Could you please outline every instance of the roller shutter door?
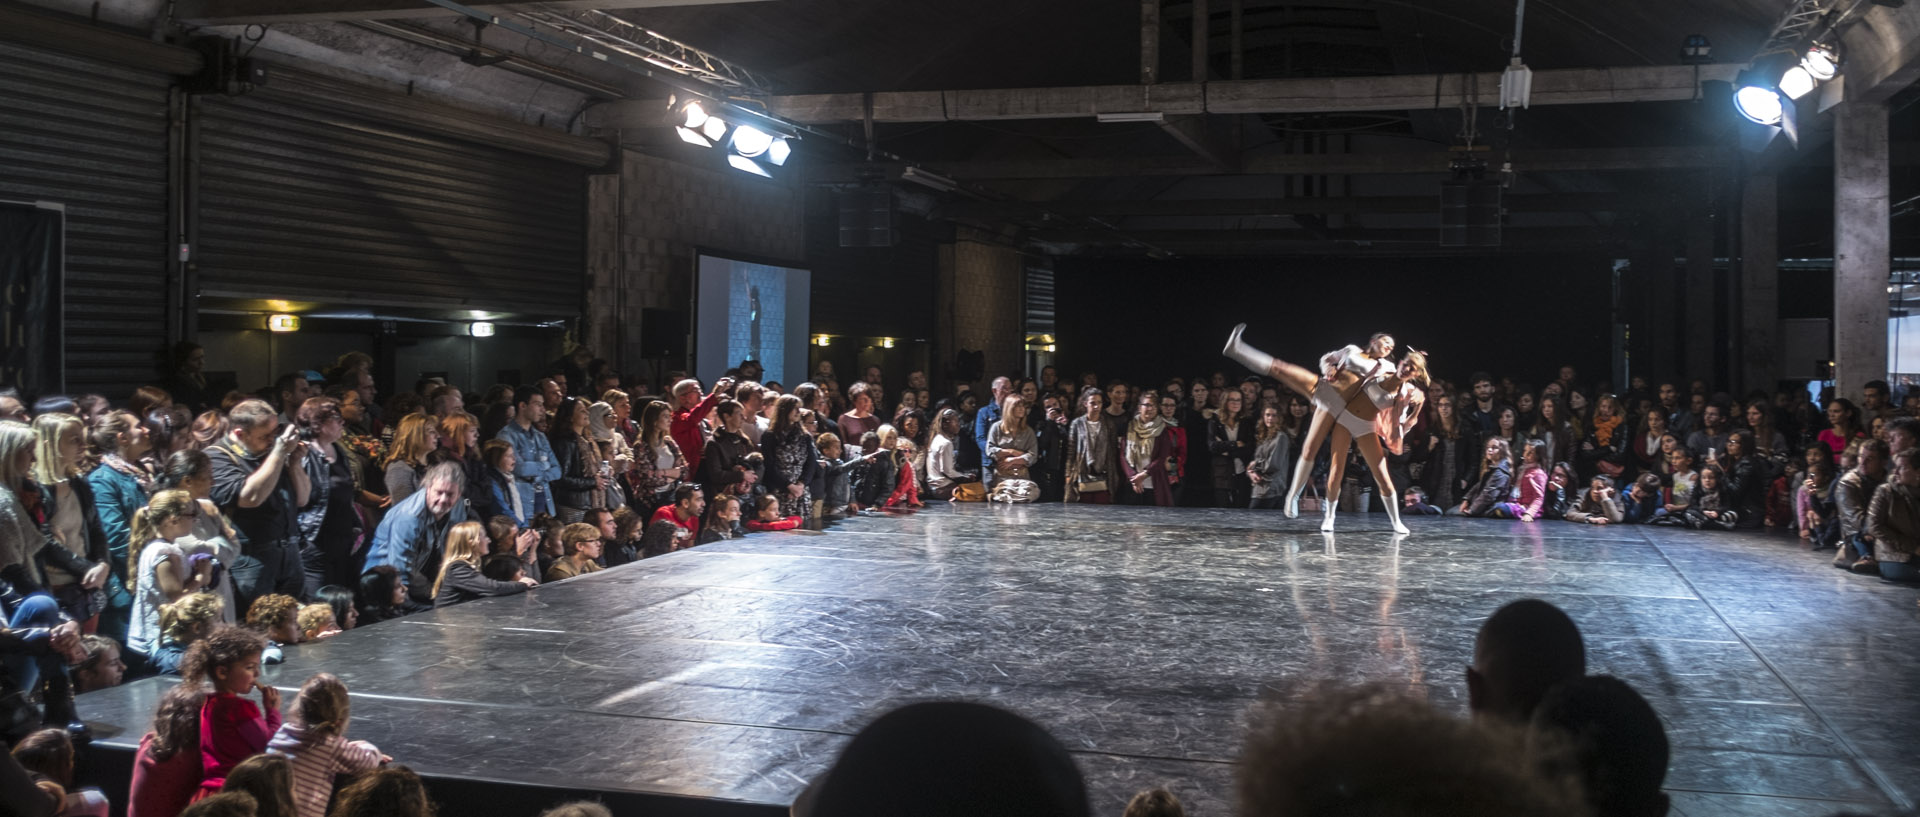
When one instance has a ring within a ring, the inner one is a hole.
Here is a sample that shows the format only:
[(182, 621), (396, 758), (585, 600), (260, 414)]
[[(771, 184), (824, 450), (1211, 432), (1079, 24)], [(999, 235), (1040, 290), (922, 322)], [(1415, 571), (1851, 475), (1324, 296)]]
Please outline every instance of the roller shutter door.
[(59, 202), (67, 208), (67, 247), (64, 321), (67, 333), (65, 364), (69, 392), (97, 392), (121, 399), (135, 386), (157, 380), (158, 353), (166, 344), (168, 94), (170, 76), (8, 42), (0, 42), (0, 199)]
[(389, 307), (454, 307), (571, 316), (580, 311), (584, 279), (585, 169), (576, 165), (364, 120), (288, 94), (263, 89), (247, 96), (196, 98), (198, 287), (201, 294), (248, 298), (278, 298)]

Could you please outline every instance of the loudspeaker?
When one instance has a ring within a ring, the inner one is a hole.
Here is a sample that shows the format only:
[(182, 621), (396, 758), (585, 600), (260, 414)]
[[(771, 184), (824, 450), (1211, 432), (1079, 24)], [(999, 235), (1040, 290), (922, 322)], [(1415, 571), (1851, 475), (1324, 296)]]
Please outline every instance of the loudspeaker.
[(1441, 184), (1441, 232), (1440, 245), (1452, 247), (1497, 246), (1501, 245), (1501, 214), (1503, 189), (1500, 182), (1488, 180), (1456, 180), (1445, 180)]
[(652, 359), (667, 358), (684, 358), (687, 353), (688, 317), (686, 312), (678, 310), (646, 308), (641, 310), (641, 357)]
[(892, 192), (888, 187), (878, 187), (843, 193), (839, 197), (839, 247), (891, 247), (897, 242), (897, 232), (894, 227), (894, 214)]

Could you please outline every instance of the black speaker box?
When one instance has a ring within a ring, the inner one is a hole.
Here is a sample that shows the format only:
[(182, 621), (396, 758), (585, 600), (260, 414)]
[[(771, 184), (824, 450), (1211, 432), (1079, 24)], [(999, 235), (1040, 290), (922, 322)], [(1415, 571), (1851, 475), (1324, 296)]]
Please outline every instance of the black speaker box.
[(865, 189), (839, 194), (839, 247), (891, 247), (897, 242), (897, 232), (894, 225), (894, 213), (892, 191), (885, 187)]
[(1494, 247), (1501, 245), (1501, 217), (1503, 189), (1499, 181), (1481, 180), (1448, 180), (1441, 183), (1441, 246), (1456, 247)]

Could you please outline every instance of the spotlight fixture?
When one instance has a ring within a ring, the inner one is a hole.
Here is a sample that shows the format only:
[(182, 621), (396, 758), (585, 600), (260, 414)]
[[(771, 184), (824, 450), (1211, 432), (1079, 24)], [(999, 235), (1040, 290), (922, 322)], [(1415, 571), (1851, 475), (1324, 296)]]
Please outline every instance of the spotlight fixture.
[(749, 158), (757, 157), (769, 150), (774, 140), (772, 135), (750, 125), (741, 125), (735, 128), (731, 143), (732, 148), (742, 156)]
[(678, 105), (679, 116), (675, 128), (677, 134), (684, 142), (701, 147), (714, 147), (725, 133), (727, 126), (725, 121), (707, 112), (704, 105), (697, 99), (692, 99)]
[(1712, 62), (1712, 46), (1708, 38), (1700, 34), (1691, 34), (1685, 38), (1681, 51), (1681, 61), (1685, 64), (1706, 64)]
[(730, 165), (736, 169), (763, 177), (771, 178), (771, 174), (751, 158), (736, 153), (729, 154), (727, 158)]
[(469, 332), (470, 336), (477, 338), (493, 337), (495, 333), (495, 327), (493, 323), (481, 321), (479, 322), (474, 322), (469, 325)]
[(1834, 44), (1815, 42), (1808, 47), (1799, 65), (1815, 80), (1823, 82), (1833, 79), (1836, 75), (1841, 59), (1839, 51)]
[(287, 333), (299, 331), (300, 326), (300, 319), (297, 315), (285, 314), (275, 314), (267, 317), (266, 327), (269, 331), (277, 333)]
[(791, 147), (787, 138), (780, 138), (773, 141), (766, 154), (766, 159), (776, 166), (783, 166), (791, 154)]
[(1788, 99), (1797, 100), (1813, 90), (1817, 84), (1813, 76), (1803, 66), (1796, 64), (1785, 71), (1782, 75), (1778, 85), (1780, 92), (1785, 95)]
[(1734, 93), (1734, 104), (1739, 113), (1749, 120), (1762, 125), (1778, 125), (1782, 118), (1784, 102), (1776, 90), (1764, 86), (1743, 84)]
[(1748, 119), (1762, 125), (1778, 125), (1789, 100), (1804, 95), (1813, 88), (1812, 77), (1800, 66), (1792, 53), (1783, 51), (1762, 56), (1736, 76), (1734, 102), (1737, 110)]

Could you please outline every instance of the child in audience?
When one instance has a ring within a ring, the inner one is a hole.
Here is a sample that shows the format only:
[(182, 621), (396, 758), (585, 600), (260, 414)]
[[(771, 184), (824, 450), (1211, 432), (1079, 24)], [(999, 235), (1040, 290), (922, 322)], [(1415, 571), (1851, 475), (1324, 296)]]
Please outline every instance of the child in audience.
[(104, 636), (89, 634), (81, 637), (82, 647), (86, 655), (85, 660), (72, 668), (75, 694), (117, 686), (122, 682), (126, 668), (118, 643)]
[(853, 505), (853, 483), (857, 475), (872, 458), (879, 455), (878, 434), (874, 434), (874, 446), (865, 453), (846, 450), (839, 437), (831, 433), (825, 433), (818, 436), (816, 443), (822, 455), (822, 470), (825, 483), (823, 506), (823, 516), (841, 517), (857, 511), (858, 507)]
[(1651, 522), (1661, 510), (1661, 502), (1663, 489), (1661, 475), (1651, 470), (1640, 475), (1635, 481), (1630, 489), (1628, 499), (1623, 511), (1623, 522), (1631, 524), (1642, 524)]
[(165, 675), (180, 675), (180, 669), (191, 646), (210, 634), (223, 618), (224, 603), (220, 597), (211, 593), (195, 593), (162, 608), (160, 645), (150, 660), (159, 673)]
[(282, 725), (269, 742), (267, 752), (287, 758), (291, 763), (293, 801), (298, 817), (325, 817), (336, 776), (356, 774), (374, 769), (392, 760), (368, 742), (346, 740), (350, 711), (350, 701), (346, 686), (334, 674), (322, 673), (309, 678), (302, 687), (293, 705), (292, 720)]
[(1489, 515), (1498, 518), (1513, 518), (1528, 522), (1534, 521), (1540, 517), (1544, 503), (1548, 475), (1543, 464), (1550, 448), (1543, 440), (1530, 440), (1526, 445), (1521, 461), (1519, 474), (1514, 479), (1517, 494), (1514, 500), (1496, 504)]
[(58, 813), (62, 817), (107, 817), (109, 805), (106, 797), (97, 787), (75, 788), (73, 779), (75, 750), (71, 738), (64, 729), (50, 728), (33, 732), (13, 747), (12, 756), (27, 771), (42, 776), (61, 789), (62, 803)]
[(1686, 448), (1680, 445), (1668, 453), (1669, 473), (1667, 499), (1660, 511), (1655, 514), (1656, 518), (1675, 517), (1674, 524), (1679, 524), (1679, 518), (1690, 508), (1697, 485), (1698, 477), (1694, 469), (1694, 455)]
[(504, 582), (521, 582), (525, 577), (524, 563), (512, 555), (503, 553), (493, 553), (482, 559), (480, 573), (487, 578)]
[(1733, 530), (1738, 521), (1736, 499), (1726, 485), (1724, 473), (1718, 465), (1708, 465), (1700, 469), (1698, 483), (1692, 505), (1686, 514), (1687, 525), (1695, 529), (1718, 530)]
[(1832, 490), (1835, 483), (1835, 467), (1830, 458), (1809, 465), (1808, 477), (1804, 483), (1803, 499), (1804, 511), (1802, 515), (1803, 537), (1813, 549), (1831, 548), (1836, 546), (1840, 538), (1840, 522)]
[(1547, 483), (1545, 500), (1543, 504), (1541, 518), (1553, 520), (1563, 519), (1567, 511), (1572, 507), (1573, 501), (1571, 486), (1577, 482), (1572, 464), (1565, 462), (1557, 462), (1550, 470)]
[(1766, 495), (1764, 524), (1768, 533), (1780, 528), (1797, 529), (1794, 517), (1794, 499), (1795, 489), (1803, 480), (1804, 465), (1802, 461), (1787, 459), (1783, 464), (1782, 474), (1773, 480)]
[(1155, 788), (1139, 792), (1130, 799), (1123, 813), (1123, 817), (1185, 817), (1184, 807), (1179, 799), (1165, 788)]
[[(194, 684), (205, 683), (211, 687), (200, 712), (199, 747), (203, 765), (201, 788), (202, 795), (218, 792), (226, 777), (242, 760), (264, 750), (271, 735), (281, 725), (279, 690), (257, 683), (266, 642), (260, 634), (250, 629), (222, 627), (194, 646), (187, 657), (184, 675)], [(243, 696), (257, 690), (261, 699), (258, 705)]]
[(277, 664), (284, 661), (283, 646), (301, 643), (302, 632), (298, 622), (299, 601), (290, 596), (279, 594), (268, 594), (255, 600), (246, 617), (246, 626), (262, 634), (268, 639), (263, 658), (264, 664)]
[(1597, 525), (1618, 524), (1624, 521), (1624, 510), (1615, 493), (1613, 480), (1605, 475), (1598, 475), (1591, 480), (1589, 490), (1583, 494), (1578, 502), (1564, 516), (1566, 521)]
[(770, 494), (761, 496), (757, 502), (756, 516), (745, 524), (748, 531), (761, 532), (786, 531), (798, 528), (802, 523), (800, 516), (788, 516), (783, 518), (780, 513), (780, 503), (776, 496)]
[[(738, 528), (741, 516), (741, 505), (739, 496), (723, 493), (716, 496), (708, 505), (708, 516), (702, 525), (698, 544), (705, 544), (710, 542), (735, 539), (740, 536)], [(830, 437), (829, 433), (821, 437)]]
[(341, 790), (329, 817), (434, 817), (435, 810), (418, 775), (404, 765), (391, 764), (359, 775)]
[(364, 626), (403, 616), (411, 612), (404, 583), (400, 581), (398, 570), (390, 565), (378, 565), (368, 569), (360, 579), (359, 610), (359, 625)]
[(267, 754), (258, 754), (244, 760), (233, 769), (222, 786), (222, 793), (240, 792), (252, 797), (255, 803), (255, 817), (297, 817), (292, 796), (292, 782), (291, 767), (286, 758)]
[(127, 807), (127, 817), (177, 817), (197, 793), (203, 776), (201, 755), (198, 748), (200, 725), (199, 714), (207, 695), (196, 683), (179, 683), (163, 694), (155, 714), (151, 730), (142, 737), (134, 762)]
[(316, 640), (338, 634), (341, 630), (336, 621), (331, 606), (323, 603), (314, 603), (300, 607), (296, 617), (303, 642)]
[(453, 526), (447, 536), (444, 556), (432, 591), (436, 608), (481, 598), (514, 594), (523, 592), (538, 583), (527, 579), (498, 581), (485, 576), (481, 570), (480, 562), (489, 545), (486, 531), (479, 522), (470, 520)]
[(904, 436), (897, 436), (892, 442), (893, 455), (897, 463), (898, 474), (894, 489), (883, 504), (884, 508), (906, 507), (920, 509), (925, 505), (920, 501), (916, 473), (913, 465), (914, 441)]
[(160, 608), (212, 584), (212, 561), (203, 559), (190, 564), (189, 556), (174, 542), (191, 532), (201, 508), (188, 491), (168, 490), (156, 493), (146, 506), (136, 511), (132, 520), (129, 561), (134, 570), (127, 587), (133, 594), (133, 609), (127, 637), (130, 648), (147, 656), (155, 650), (158, 637)]
[(208, 797), (193, 804), (180, 813), (179, 817), (258, 817), (257, 803), (251, 795), (241, 792), (223, 792)]

